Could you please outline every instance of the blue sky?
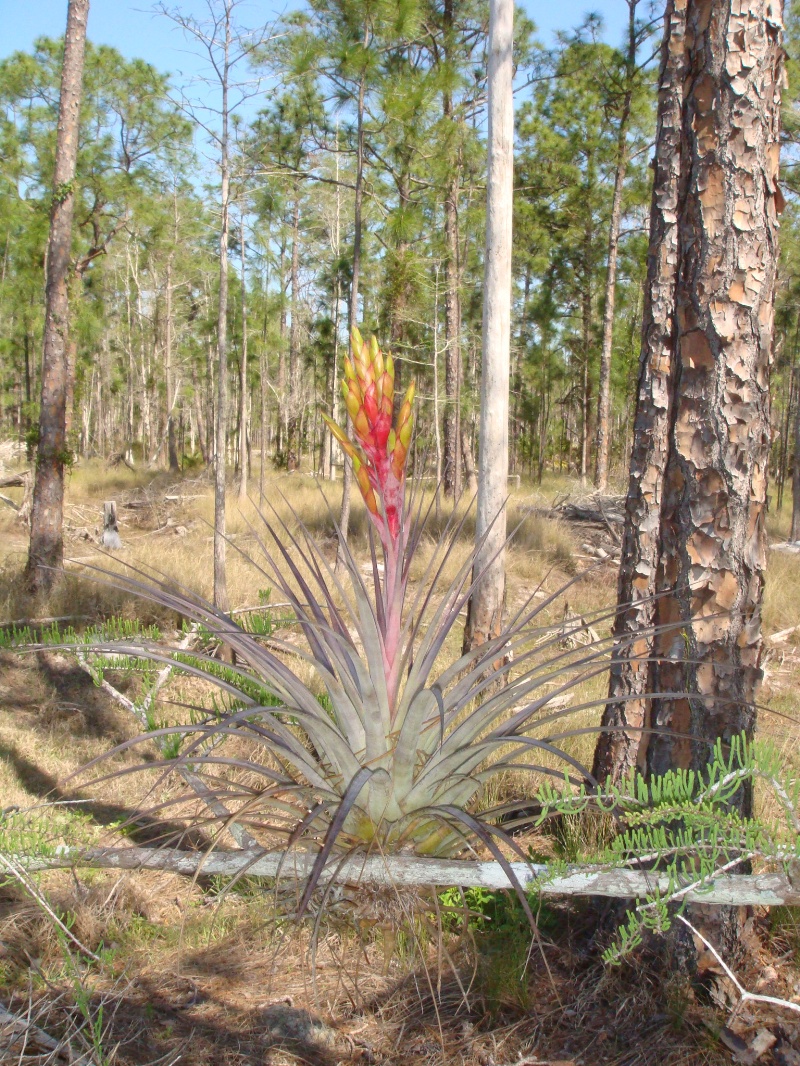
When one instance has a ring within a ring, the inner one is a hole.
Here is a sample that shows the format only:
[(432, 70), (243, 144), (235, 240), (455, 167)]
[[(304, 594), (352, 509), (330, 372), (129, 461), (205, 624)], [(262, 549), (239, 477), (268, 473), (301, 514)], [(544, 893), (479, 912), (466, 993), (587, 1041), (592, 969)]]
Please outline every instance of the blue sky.
[[(189, 76), (198, 72), (198, 60), (189, 55), (181, 34), (164, 18), (153, 14), (149, 0), (92, 0), (89, 18), (89, 35), (92, 42), (113, 45), (129, 58), (140, 57), (150, 62), (160, 70), (173, 73), (180, 83), (179, 72)], [(59, 36), (65, 29), (67, 0), (0, 0), (0, 58), (16, 50), (28, 50), (38, 35)], [(628, 4), (620, 0), (522, 0), (522, 4), (539, 28), (541, 37), (546, 44), (551, 44), (555, 30), (574, 28), (588, 11), (601, 12), (606, 24), (606, 38), (614, 44), (621, 43)], [(299, 5), (292, 0), (282, 3), (271, 0), (245, 0), (239, 8), (240, 22), (246, 25), (259, 25), (278, 13)], [(175, 0), (170, 5), (200, 16), (207, 10), (204, 0)]]

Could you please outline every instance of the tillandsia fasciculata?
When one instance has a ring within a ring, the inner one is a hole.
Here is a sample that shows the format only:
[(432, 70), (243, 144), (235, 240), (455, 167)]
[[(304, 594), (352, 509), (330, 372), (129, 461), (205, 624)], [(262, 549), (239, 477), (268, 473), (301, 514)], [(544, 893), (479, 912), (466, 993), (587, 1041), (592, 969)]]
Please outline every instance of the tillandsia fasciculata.
[[(473, 574), (475, 551), (454, 553), (467, 528), (469, 509), (454, 509), (423, 566), (419, 550), (436, 501), (409, 482), (408, 462), (413, 422), (414, 384), (410, 386), (394, 418), (394, 364), (373, 339), (367, 343), (355, 329), (343, 385), (353, 436), (326, 420), (350, 460), (370, 518), (370, 563), (365, 572), (333, 521), (345, 570), (337, 571), (326, 550), (287, 503), (288, 520), (265, 498), (250, 529), (260, 555), (251, 561), (288, 603), (306, 644), (301, 648), (283, 628), (269, 636), (247, 631), (195, 594), (135, 568), (102, 579), (163, 604), (219, 638), (235, 653), (229, 667), (200, 654), (188, 655), (151, 642), (125, 643), (126, 654), (142, 655), (202, 678), (224, 692), (228, 702), (187, 724), (165, 727), (148, 735), (181, 737), (180, 752), (169, 764), (205, 777), (209, 796), (268, 848), (279, 842), (315, 851), (314, 869), (300, 906), (301, 912), (326, 863), (358, 849), (453, 857), (483, 845), (509, 870), (509, 848), (524, 857), (502, 820), (532, 797), (541, 774), (583, 782), (592, 776), (568, 750), (570, 739), (595, 727), (569, 724), (569, 715), (601, 707), (603, 698), (577, 698), (577, 686), (601, 677), (607, 668), (608, 639), (582, 646), (565, 640), (564, 626), (548, 622), (548, 610), (563, 589), (547, 595), (535, 587), (496, 638), (461, 655), (457, 628), (478, 576)], [(522, 771), (521, 801), (489, 806), (486, 786), (509, 771)], [(120, 648), (110, 641), (94, 651), (114, 655)]]

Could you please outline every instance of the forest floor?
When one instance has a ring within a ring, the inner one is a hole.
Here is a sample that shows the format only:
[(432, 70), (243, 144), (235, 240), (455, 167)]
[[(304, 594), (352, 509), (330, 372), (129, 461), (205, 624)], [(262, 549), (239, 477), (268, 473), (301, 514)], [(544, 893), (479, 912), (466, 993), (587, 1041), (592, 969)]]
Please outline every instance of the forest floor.
[[(622, 967), (606, 969), (599, 959), (623, 912), (595, 901), (551, 902), (541, 908), (539, 942), (534, 942), (512, 906), (467, 929), (435, 929), (423, 918), (390, 937), (382, 925), (359, 925), (331, 913), (313, 930), (285, 924), (273, 894), (245, 881), (225, 893), (215, 879), (190, 880), (153, 871), (85, 871), (39, 874), (35, 888), (65, 920), (71, 934), (96, 957), (78, 951), (13, 876), (0, 883), (0, 1063), (55, 1062), (221, 1066), (360, 1063), (501, 1066), (567, 1063), (609, 1066), (748, 1063), (800, 1066), (800, 1027), (794, 1014), (762, 1007), (737, 1010), (731, 984), (708, 968), (702, 986), (671, 975), (658, 944)], [(157, 626), (172, 639), (176, 620), (163, 609), (97, 582), (87, 568), (147, 564), (204, 595), (210, 595), (212, 488), (201, 474), (178, 477), (87, 463), (70, 473), (65, 545), (73, 574), (45, 603), (32, 603), (21, 590), (27, 538), (12, 509), (0, 502), (0, 634), (29, 619), (61, 618), (78, 628), (114, 615)], [(81, 820), (106, 843), (145, 842), (164, 828), (140, 813), (145, 804), (141, 775), (124, 774), (90, 787), (69, 775), (140, 732), (135, 719), (85, 672), (75, 658), (55, 649), (23, 656), (0, 647), (0, 808), (29, 810), (57, 800), (81, 799)], [(613, 602), (616, 584), (614, 500), (607, 500), (590, 522), (568, 509), (584, 492), (562, 478), (537, 487), (523, 485), (513, 494), (511, 522), (522, 522), (508, 557), (508, 603), (511, 610), (537, 586), (550, 593), (580, 575), (551, 611), (551, 617), (586, 617)], [(800, 624), (800, 555), (771, 552), (764, 618), (767, 646), (761, 725), (794, 766), (797, 757)], [(738, 974), (745, 988), (800, 1001), (800, 913), (787, 908), (745, 914)], [(246, 558), (258, 547), (249, 524), (256, 516), (250, 503), (240, 509), (231, 498), (229, 520), (229, 584), (233, 608), (259, 607), (266, 597), (266, 579)], [(288, 517), (281, 494), (333, 554), (335, 546), (328, 514), (311, 477), (268, 474), (267, 497)], [(111, 562), (97, 551), (104, 500), (117, 501), (123, 549)], [(158, 710), (167, 720), (188, 697), (186, 684), (175, 679), (162, 690)], [(363, 507), (353, 504), (355, 550), (368, 560)], [(771, 538), (786, 539), (786, 511), (770, 519)], [(125, 771), (139, 758), (125, 750), (112, 757), (113, 770)], [(542, 839), (541, 849), (568, 858), (568, 841)], [(106, 676), (122, 695), (136, 682), (109, 672)], [(576, 740), (575, 756), (589, 759), (592, 739)], [(55, 815), (46, 833), (56, 840), (63, 827)], [(335, 510), (341, 489), (336, 485), (324, 489)], [(434, 516), (428, 551), (446, 516)], [(462, 556), (470, 549), (467, 523)]]

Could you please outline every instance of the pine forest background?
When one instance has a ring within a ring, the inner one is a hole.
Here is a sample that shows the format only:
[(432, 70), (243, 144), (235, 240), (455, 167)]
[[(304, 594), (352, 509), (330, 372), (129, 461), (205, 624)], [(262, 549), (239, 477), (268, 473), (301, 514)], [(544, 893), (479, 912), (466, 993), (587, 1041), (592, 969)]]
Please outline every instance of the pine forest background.
[[(363, 197), (357, 324), (394, 352), (401, 380), (416, 377), (420, 396), (416, 472), (443, 475), (450, 493), (467, 481), (477, 448), (484, 231), (487, 4), (474, 0), (313, 0), (272, 26), (238, 30), (230, 79), (229, 463), (238, 471), (262, 452), (276, 464), (336, 476), (339, 461), (319, 412), (338, 414), (335, 370), (348, 339), (360, 157)], [(621, 486), (630, 452), (646, 260), (661, 5), (619, 0), (630, 16), (627, 36), (616, 48), (601, 39), (601, 17), (593, 14), (546, 49), (526, 15), (517, 14), (514, 279), (512, 346), (511, 472), (539, 482), (548, 471), (595, 479), (604, 362), (608, 364), (610, 475)], [(219, 79), (200, 87), (174, 83), (144, 61), (126, 59), (111, 47), (88, 45), (77, 183), (71, 339), (76, 381), (71, 406), (71, 450), (79, 457), (98, 456), (185, 469), (210, 462), (214, 452), (220, 205), (217, 160), (222, 105)], [(35, 446), (44, 309), (44, 259), (50, 205), (62, 42), (41, 37), (31, 53), (15, 53), (0, 63), (0, 433)], [(794, 163), (798, 129), (792, 56), (799, 27), (788, 13), (789, 90), (785, 97), (784, 211), (773, 387), (774, 471), (780, 496), (791, 460), (795, 367), (800, 356), (800, 232)], [(611, 248), (617, 260), (615, 279), (608, 272)]]

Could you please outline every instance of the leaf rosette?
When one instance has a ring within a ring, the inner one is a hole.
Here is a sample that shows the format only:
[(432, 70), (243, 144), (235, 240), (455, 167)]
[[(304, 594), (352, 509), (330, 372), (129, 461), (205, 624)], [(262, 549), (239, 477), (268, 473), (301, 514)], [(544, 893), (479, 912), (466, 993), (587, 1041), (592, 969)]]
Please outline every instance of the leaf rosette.
[[(204, 777), (214, 802), (269, 847), (279, 833), (288, 845), (315, 848), (318, 859), (305, 896), (306, 902), (325, 863), (357, 848), (453, 857), (482, 844), (507, 867), (507, 845), (521, 853), (502, 823), (521, 802), (486, 808), (486, 784), (510, 770), (584, 781), (592, 777), (568, 750), (568, 739), (587, 730), (568, 727), (567, 716), (603, 703), (592, 699), (565, 708), (565, 694), (606, 671), (607, 642), (565, 648), (563, 627), (542, 621), (560, 591), (546, 597), (536, 588), (500, 634), (483, 645), (447, 660), (448, 638), (461, 647), (455, 631), (479, 575), (472, 572), (481, 543), (454, 569), (452, 561), (471, 512), (454, 510), (420, 574), (411, 582), (411, 571), (435, 503), (420, 491), (407, 493), (407, 466), (413, 421), (414, 384), (410, 386), (394, 418), (394, 365), (373, 339), (368, 343), (354, 330), (343, 386), (353, 436), (326, 420), (351, 462), (371, 520), (369, 579), (337, 527), (339, 553), (346, 565), (338, 572), (321, 545), (293, 511), (291, 524), (263, 499), (259, 526), (250, 525), (260, 556), (251, 560), (291, 607), (305, 647), (274, 631), (267, 639), (240, 626), (198, 596), (167, 582), (114, 576), (114, 584), (151, 597), (217, 636), (233, 653), (234, 665), (222, 667), (208, 656), (176, 654), (158, 644), (138, 643), (135, 652), (213, 682), (228, 698), (227, 708), (156, 732), (181, 736), (181, 753), (167, 763)], [(112, 642), (98, 650), (119, 651)]]

